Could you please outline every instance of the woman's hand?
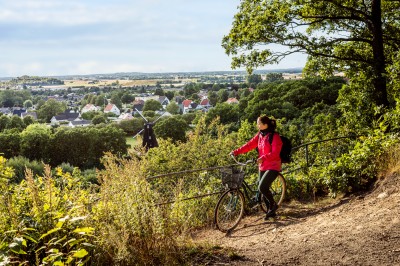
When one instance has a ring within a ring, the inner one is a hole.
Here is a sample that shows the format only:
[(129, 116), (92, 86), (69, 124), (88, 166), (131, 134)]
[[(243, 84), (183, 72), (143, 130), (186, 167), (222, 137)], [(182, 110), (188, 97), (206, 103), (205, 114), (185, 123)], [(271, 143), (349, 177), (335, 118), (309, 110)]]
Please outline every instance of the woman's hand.
[(262, 158), (258, 158), (257, 161), (258, 164), (262, 164), (263, 160)]

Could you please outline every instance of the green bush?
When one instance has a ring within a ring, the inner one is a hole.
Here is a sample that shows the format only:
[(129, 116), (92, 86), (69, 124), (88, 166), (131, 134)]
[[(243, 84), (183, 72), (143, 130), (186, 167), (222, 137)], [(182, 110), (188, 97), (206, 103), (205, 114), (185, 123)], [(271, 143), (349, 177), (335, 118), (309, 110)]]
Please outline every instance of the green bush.
[(11, 182), (16, 183), (18, 183), (24, 180), (26, 170), (29, 169), (32, 171), (34, 176), (38, 175), (42, 175), (44, 170), (44, 164), (35, 160), (30, 161), (28, 158), (22, 156), (18, 156), (9, 159), (6, 164), (9, 168), (10, 167), (14, 169), (14, 174), (12, 180), (11, 178)]
[(26, 170), (26, 179), (19, 184), (10, 184), (8, 178), (4, 178), (4, 161), (0, 161), (0, 183), (4, 193), (0, 200), (1, 217), (0, 222), (0, 233), (2, 237), (0, 244), (0, 264), (39, 265), (49, 264), (54, 265), (64, 265), (69, 264), (82, 265), (90, 259), (90, 253), (93, 248), (93, 228), (86, 225), (86, 218), (88, 214), (87, 207), (91, 198), (88, 192), (81, 189), (77, 178), (73, 177), (69, 174), (65, 174), (58, 168), (57, 175), (58, 183), (52, 176), (50, 167), (46, 166), (43, 177), (34, 178), (32, 170)]

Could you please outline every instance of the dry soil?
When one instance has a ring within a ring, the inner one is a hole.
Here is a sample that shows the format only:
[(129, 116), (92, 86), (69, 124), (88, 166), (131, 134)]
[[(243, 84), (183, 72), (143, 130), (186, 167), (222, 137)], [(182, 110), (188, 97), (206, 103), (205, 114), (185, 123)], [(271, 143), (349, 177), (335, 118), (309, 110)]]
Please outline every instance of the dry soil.
[(302, 204), (286, 203), (279, 209), (277, 218), (264, 221), (264, 216), (260, 213), (245, 217), (234, 231), (227, 235), (212, 228), (198, 232), (192, 237), (196, 243), (208, 243), (214, 246), (234, 250), (235, 254), (240, 255), (199, 262), (197, 264), (218, 265), (400, 265), (400, 177), (397, 173), (375, 183), (374, 189), (362, 195), (346, 197), (323, 206), (317, 205), (309, 206)]

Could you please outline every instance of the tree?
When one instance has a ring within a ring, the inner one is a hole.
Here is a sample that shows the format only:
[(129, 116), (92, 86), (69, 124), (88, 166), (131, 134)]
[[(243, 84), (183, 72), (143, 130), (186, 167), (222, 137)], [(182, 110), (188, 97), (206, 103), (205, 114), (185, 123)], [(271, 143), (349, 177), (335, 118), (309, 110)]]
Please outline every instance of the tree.
[(220, 89), (218, 92), (218, 102), (221, 103), (226, 102), (228, 100), (229, 96), (229, 92), (225, 89)]
[[(294, 53), (307, 53), (309, 57), (306, 68), (308, 73), (317, 73), (328, 76), (335, 71), (343, 71), (350, 77), (362, 73), (371, 77), (372, 88), (369, 94), (370, 101), (378, 106), (389, 106), (387, 88), (386, 67), (392, 63), (393, 53), (400, 49), (400, 25), (398, 21), (400, 13), (400, 1), (378, 0), (364, 1), (342, 0), (326, 0), (322, 1), (294, 0), (284, 1), (242, 0), (229, 34), (222, 39), (223, 46), (227, 54), (233, 56), (232, 67), (246, 66), (249, 72), (262, 65), (278, 63), (282, 58)], [(286, 47), (287, 51), (277, 50), (270, 44), (276, 44)], [(370, 89), (364, 85), (365, 90)]]
[(235, 123), (239, 122), (239, 114), (237, 105), (225, 103), (219, 103), (213, 108), (209, 110), (206, 115), (206, 124), (211, 123), (215, 118), (220, 117), (220, 122), (223, 124)]
[(5, 115), (0, 115), (0, 132), (2, 132), (6, 129), (8, 128), (8, 123), (9, 125), (10, 120), (9, 116)]
[(51, 138), (51, 133), (50, 128), (43, 124), (36, 124), (31, 124), (20, 134), (21, 138), (20, 143), (21, 150), (21, 154), (31, 160), (43, 160), (48, 161), (48, 149)]
[(249, 84), (253, 84), (257, 85), (257, 84), (262, 82), (262, 80), (261, 75), (257, 74), (250, 74), (249, 76), (248, 74), (247, 81)]
[(128, 104), (134, 101), (135, 99), (134, 95), (128, 93), (124, 93), (121, 98), (122, 103), (127, 104)]
[(162, 90), (164, 89), (158, 88), (157, 87), (154, 93), (154, 95), (163, 96), (165, 95), (164, 91)]
[(63, 112), (67, 109), (66, 103), (64, 102), (58, 102), (54, 99), (50, 99), (47, 101), (38, 109), (37, 114), (39, 119), (42, 119), (46, 122), (50, 122), (51, 118), (56, 115)]
[(121, 97), (118, 97), (120, 96), (116, 93), (112, 93), (114, 94), (111, 97), (111, 103), (115, 105), (120, 109), (122, 108), (122, 104)]
[(166, 106), (166, 111), (172, 114), (179, 114), (180, 109), (178, 104), (176, 102), (172, 101)]
[(208, 94), (209, 103), (213, 106), (215, 106), (217, 104), (218, 100), (218, 96), (217, 92), (213, 91), (209, 91)]
[(277, 81), (281, 81), (284, 80), (283, 75), (282, 73), (269, 73), (267, 74), (266, 75), (266, 81), (273, 82)]
[(150, 99), (151, 100), (147, 100), (144, 104), (143, 111), (155, 111), (162, 110), (162, 106), (160, 102), (156, 100)]
[(33, 105), (32, 101), (30, 100), (25, 100), (23, 104), (24, 108), (28, 109), (32, 107)]
[(177, 118), (179, 117), (171, 116), (173, 117), (169, 117), (162, 119), (156, 123), (154, 127), (154, 131), (157, 137), (163, 138), (166, 139), (170, 138), (171, 139), (175, 142), (180, 141), (185, 141), (186, 139), (186, 130), (188, 127), (187, 123), (181, 118)]
[(19, 116), (15, 115), (13, 115), (10, 119), (10, 120), (7, 127), (9, 129), (19, 129), (17, 130), (22, 131), (26, 126), (24, 122)]
[(0, 150), (3, 155), (7, 158), (12, 158), (10, 157), (18, 156), (20, 152), (20, 136), (19, 131), (15, 129), (10, 129), (12, 130), (5, 130), (4, 132), (0, 133)]
[(99, 114), (95, 116), (94, 116), (92, 120), (92, 124), (95, 125), (103, 123), (105, 124), (107, 121), (104, 115), (103, 114)]
[(167, 91), (166, 90), (165, 95), (170, 101), (174, 98), (175, 94), (174, 91)]

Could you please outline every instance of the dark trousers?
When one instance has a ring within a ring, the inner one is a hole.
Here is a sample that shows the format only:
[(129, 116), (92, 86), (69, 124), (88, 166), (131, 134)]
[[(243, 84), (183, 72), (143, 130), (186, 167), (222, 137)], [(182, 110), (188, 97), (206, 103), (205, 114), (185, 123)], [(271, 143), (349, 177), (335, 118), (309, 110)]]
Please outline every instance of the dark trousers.
[(271, 205), (271, 206), (275, 204), (272, 193), (271, 193), (270, 189), (269, 189), (272, 183), (276, 178), (278, 176), (279, 172), (274, 170), (268, 170), (266, 171), (260, 171), (259, 176), (260, 180), (258, 188), (261, 193), (266, 197)]

